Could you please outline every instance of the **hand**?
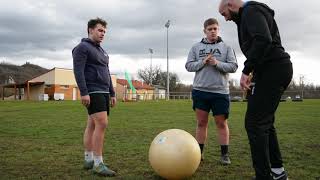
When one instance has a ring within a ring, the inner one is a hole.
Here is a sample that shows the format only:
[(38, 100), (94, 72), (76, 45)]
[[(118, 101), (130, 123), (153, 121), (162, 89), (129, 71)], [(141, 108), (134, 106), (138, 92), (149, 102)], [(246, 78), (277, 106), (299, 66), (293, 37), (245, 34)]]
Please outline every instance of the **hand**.
[(213, 58), (209, 59), (208, 63), (209, 65), (216, 66), (219, 62), (215, 57), (211, 57)]
[(115, 107), (116, 103), (116, 98), (115, 97), (111, 97), (111, 107)]
[(81, 96), (81, 102), (85, 107), (89, 107), (90, 103), (90, 96), (88, 95), (84, 95), (86, 96)]
[(242, 73), (242, 75), (240, 81), (240, 85), (242, 89), (242, 90), (247, 91), (245, 90), (250, 90), (250, 87), (251, 81), (248, 75)]
[(205, 59), (204, 57), (203, 64), (208, 64), (210, 60), (211, 58), (212, 60), (212, 54), (209, 54)]

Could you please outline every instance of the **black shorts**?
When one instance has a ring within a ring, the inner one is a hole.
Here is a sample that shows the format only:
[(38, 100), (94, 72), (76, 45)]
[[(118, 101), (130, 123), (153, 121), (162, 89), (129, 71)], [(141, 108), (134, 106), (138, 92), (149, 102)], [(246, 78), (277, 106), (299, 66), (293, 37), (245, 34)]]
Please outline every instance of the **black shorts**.
[(207, 92), (193, 89), (192, 92), (193, 106), (193, 110), (198, 109), (208, 112), (212, 111), (213, 116), (218, 115), (225, 115), (226, 120), (229, 116), (230, 103), (230, 99), (228, 94), (223, 94)]
[(110, 98), (108, 93), (92, 93), (94, 94), (89, 94), (90, 98), (90, 104), (88, 108), (87, 106), (88, 113), (89, 115), (100, 112), (106, 111), (107, 113), (107, 115), (109, 115), (110, 109)]

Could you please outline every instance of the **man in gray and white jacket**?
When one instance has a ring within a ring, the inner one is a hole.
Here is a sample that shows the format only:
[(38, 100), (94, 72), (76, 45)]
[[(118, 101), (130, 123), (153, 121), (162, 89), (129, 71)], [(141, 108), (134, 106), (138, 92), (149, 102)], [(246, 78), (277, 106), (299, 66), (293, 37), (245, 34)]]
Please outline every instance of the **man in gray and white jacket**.
[(208, 122), (209, 112), (212, 111), (218, 131), (218, 137), (221, 148), (221, 157), (220, 161), (222, 165), (227, 165), (231, 163), (228, 153), (229, 137), (229, 130), (227, 122), (229, 114), (230, 103), (229, 92), (229, 73), (235, 73), (238, 67), (236, 58), (233, 49), (224, 43), (219, 36), (219, 25), (217, 19), (211, 18), (204, 21), (204, 32), (207, 38), (203, 38), (201, 42), (196, 43), (190, 50), (185, 67), (190, 72), (195, 72), (192, 94), (193, 104), (193, 108), (196, 113), (197, 123), (196, 134), (196, 138), (199, 144), (202, 154), (207, 136)]

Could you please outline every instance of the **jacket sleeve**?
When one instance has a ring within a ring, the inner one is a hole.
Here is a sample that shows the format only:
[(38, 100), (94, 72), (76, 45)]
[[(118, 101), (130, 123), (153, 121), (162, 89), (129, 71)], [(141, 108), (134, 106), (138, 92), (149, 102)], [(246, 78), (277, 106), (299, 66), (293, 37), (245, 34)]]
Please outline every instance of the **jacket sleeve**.
[(253, 7), (246, 7), (248, 8), (244, 13), (244, 25), (247, 30), (251, 40), (251, 44), (247, 51), (246, 55), (247, 59), (244, 64), (244, 68), (242, 72), (247, 75), (252, 71), (254, 67), (261, 63), (264, 53), (269, 50), (272, 44), (272, 38), (268, 25), (267, 20), (264, 14)]
[(83, 47), (81, 44), (79, 45), (73, 49), (72, 53), (73, 59), (73, 65), (74, 73), (77, 84), (80, 91), (81, 96), (89, 95), (88, 94), (88, 90), (86, 84), (85, 78), (84, 71), (86, 65), (87, 57), (87, 50), (84, 45)]
[(193, 47), (192, 47), (188, 55), (187, 61), (185, 65), (186, 70), (190, 72), (195, 72), (201, 70), (204, 66), (204, 64), (202, 60), (197, 60), (195, 48)]
[(217, 69), (222, 72), (227, 73), (232, 73), (236, 72), (236, 71), (238, 67), (237, 60), (234, 52), (232, 48), (228, 46), (227, 47), (227, 52), (226, 61), (224, 62), (219, 62), (216, 66)]

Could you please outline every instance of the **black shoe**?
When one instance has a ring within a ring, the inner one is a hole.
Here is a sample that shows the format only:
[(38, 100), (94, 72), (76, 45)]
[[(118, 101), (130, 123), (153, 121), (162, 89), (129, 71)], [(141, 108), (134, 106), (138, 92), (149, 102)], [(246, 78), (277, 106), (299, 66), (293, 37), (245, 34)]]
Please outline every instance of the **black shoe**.
[(286, 172), (284, 170), (281, 174), (277, 174), (271, 171), (271, 174), (273, 178), (273, 180), (289, 180)]
[(226, 155), (222, 155), (220, 159), (220, 163), (223, 165), (230, 165), (231, 163), (231, 161), (228, 155), (229, 154), (224, 154)]

